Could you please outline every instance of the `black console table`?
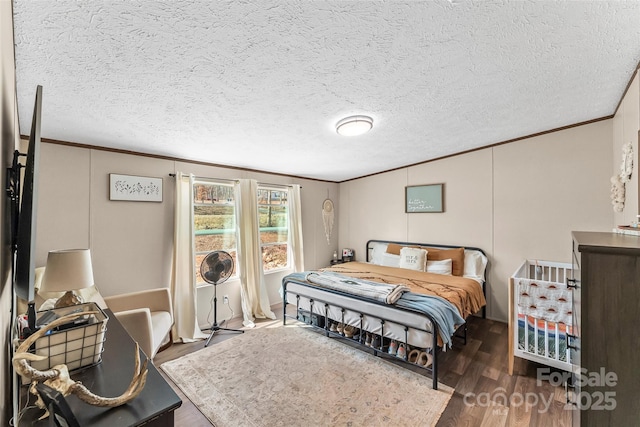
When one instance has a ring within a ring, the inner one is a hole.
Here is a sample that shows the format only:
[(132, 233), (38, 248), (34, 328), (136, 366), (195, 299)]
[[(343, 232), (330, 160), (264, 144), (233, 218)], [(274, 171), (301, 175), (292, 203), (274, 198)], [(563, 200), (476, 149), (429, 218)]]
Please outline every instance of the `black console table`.
[[(138, 397), (125, 405), (113, 408), (101, 408), (84, 403), (74, 396), (68, 396), (66, 399), (81, 426), (111, 427), (116, 426), (174, 426), (174, 411), (182, 404), (181, 400), (151, 362), (149, 362), (146, 385)], [(103, 397), (114, 397), (120, 395), (128, 386), (133, 376), (135, 343), (109, 309), (104, 311), (109, 317), (101, 364), (71, 373), (72, 380), (82, 382), (89, 390)], [(36, 421), (44, 412), (36, 407), (25, 411), (18, 426), (48, 426), (48, 420)], [(21, 392), (21, 408), (25, 407), (23, 403), (27, 395), (26, 390), (27, 386), (23, 386)], [(34, 397), (30, 395), (30, 405), (34, 401)], [(141, 361), (145, 359), (141, 350)]]

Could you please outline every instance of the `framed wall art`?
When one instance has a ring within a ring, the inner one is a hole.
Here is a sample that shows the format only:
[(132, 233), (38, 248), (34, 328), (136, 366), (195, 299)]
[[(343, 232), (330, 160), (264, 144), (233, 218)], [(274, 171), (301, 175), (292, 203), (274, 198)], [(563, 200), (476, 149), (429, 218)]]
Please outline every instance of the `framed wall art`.
[(441, 184), (435, 184), (412, 186), (405, 186), (405, 213), (439, 213), (444, 212), (444, 184), (440, 183)]
[(135, 176), (114, 174), (110, 174), (110, 200), (121, 201), (139, 201), (162, 202), (162, 196), (163, 192), (162, 187), (163, 179), (159, 178)]

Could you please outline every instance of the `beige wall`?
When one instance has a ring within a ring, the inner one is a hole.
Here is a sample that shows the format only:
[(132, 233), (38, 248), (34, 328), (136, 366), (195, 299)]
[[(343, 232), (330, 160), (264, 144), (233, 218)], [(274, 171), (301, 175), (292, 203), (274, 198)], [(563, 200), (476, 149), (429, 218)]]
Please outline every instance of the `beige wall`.
[(507, 281), (510, 276), (524, 259), (536, 259), (571, 263), (571, 230), (609, 231), (613, 213), (609, 199), (612, 127), (611, 119), (494, 148), (494, 215), (493, 219), (494, 231), (493, 261), (491, 275), (491, 316), (503, 320), (507, 320), (508, 308)]
[[(446, 244), (451, 242), (451, 229), (457, 230), (457, 234), (467, 236), (463, 244), (485, 248), (491, 245), (491, 150), (482, 150), (465, 155), (394, 171), (344, 183), (340, 186), (341, 202), (340, 218), (341, 222), (340, 247), (353, 247), (359, 260), (367, 258), (364, 252), (367, 240), (374, 239), (425, 242)], [(445, 182), (445, 214), (431, 213), (405, 213), (405, 186)], [(478, 228), (476, 224), (489, 224), (489, 228)], [(465, 197), (452, 197), (463, 193)]]
[[(272, 184), (300, 184), (302, 188), (304, 251), (306, 267), (311, 269), (326, 265), (337, 247), (338, 221), (330, 245), (325, 241), (321, 215), (322, 201), (329, 196), (338, 206), (338, 184), (328, 183), (184, 162), (48, 143), (44, 143), (41, 148), (40, 189), (36, 262), (38, 266), (45, 265), (47, 253), (51, 249), (91, 248), (96, 283), (104, 296), (160, 287), (169, 287), (173, 239), (174, 179), (168, 175), (177, 171), (213, 178), (249, 178)], [(110, 201), (108, 187), (109, 173), (159, 177), (163, 178), (163, 203)], [(222, 295), (230, 295), (230, 306), (236, 315), (241, 315), (239, 282), (231, 280), (218, 286), (219, 306), (219, 320), (230, 316), (228, 308), (221, 305)], [(199, 324), (206, 326), (213, 292), (211, 285), (199, 288), (198, 297)], [(267, 274), (268, 295), (272, 304), (280, 301), (278, 291), (282, 277), (289, 271)]]
[(634, 169), (631, 180), (625, 186), (625, 205), (623, 211), (614, 213), (614, 222), (611, 226), (624, 225), (628, 225), (637, 220), (637, 216), (640, 212), (639, 200), (638, 169), (639, 165), (638, 144), (638, 130), (640, 127), (640, 90), (639, 77), (637, 73), (613, 119), (613, 150), (612, 175), (620, 173), (620, 167), (622, 160), (622, 146), (632, 141), (634, 153)]
[[(508, 312), (507, 289), (508, 278), (524, 259), (532, 258), (570, 262), (570, 232), (575, 229), (594, 230), (610, 230), (612, 213), (609, 197), (612, 149), (612, 119), (591, 124), (382, 174), (347, 182), (341, 184), (340, 245), (357, 249), (359, 259), (364, 259), (363, 252), (368, 238), (473, 246), (481, 247), (488, 255), (491, 263), (488, 281), (488, 317), (506, 321)], [(404, 209), (404, 186), (445, 182), (445, 213), (405, 214)]]

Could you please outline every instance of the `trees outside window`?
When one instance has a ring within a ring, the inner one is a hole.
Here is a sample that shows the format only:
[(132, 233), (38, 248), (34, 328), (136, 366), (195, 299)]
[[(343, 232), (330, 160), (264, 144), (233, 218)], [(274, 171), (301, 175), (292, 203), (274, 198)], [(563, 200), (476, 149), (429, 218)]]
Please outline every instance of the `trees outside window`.
[[(211, 252), (221, 250), (230, 253), (234, 261), (234, 271), (232, 277), (237, 277), (237, 248), (236, 205), (234, 185), (213, 181), (195, 181), (193, 187), (193, 225), (195, 245), (195, 261), (196, 285), (206, 284), (200, 274), (200, 266), (205, 256)], [(263, 271), (268, 272), (288, 268), (290, 264), (290, 258), (288, 242), (289, 234), (288, 190), (284, 189), (269, 188), (259, 186), (257, 202), (261, 249), (262, 253)]]
[(236, 210), (234, 190), (233, 185), (223, 183), (196, 181), (193, 186), (193, 214), (194, 222), (193, 226), (195, 242), (195, 259), (196, 285), (206, 284), (200, 274), (200, 266), (205, 256), (213, 251), (220, 250), (228, 252), (234, 260), (234, 271), (232, 277), (236, 276), (235, 266), (237, 262), (236, 241)]
[(260, 238), (262, 252), (263, 268), (265, 272), (288, 268), (289, 266), (289, 256), (288, 243), (289, 231), (288, 208), (288, 191), (286, 190), (258, 186), (258, 207)]

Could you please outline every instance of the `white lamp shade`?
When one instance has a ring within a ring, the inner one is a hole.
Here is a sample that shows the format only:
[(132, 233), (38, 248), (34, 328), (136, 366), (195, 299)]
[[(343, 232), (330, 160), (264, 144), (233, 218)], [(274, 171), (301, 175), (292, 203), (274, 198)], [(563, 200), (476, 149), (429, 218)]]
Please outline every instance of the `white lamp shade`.
[(94, 281), (90, 251), (89, 249), (71, 249), (69, 250), (57, 250), (48, 252), (46, 267), (42, 281), (40, 292), (59, 292), (85, 288), (90, 287), (94, 285)]

